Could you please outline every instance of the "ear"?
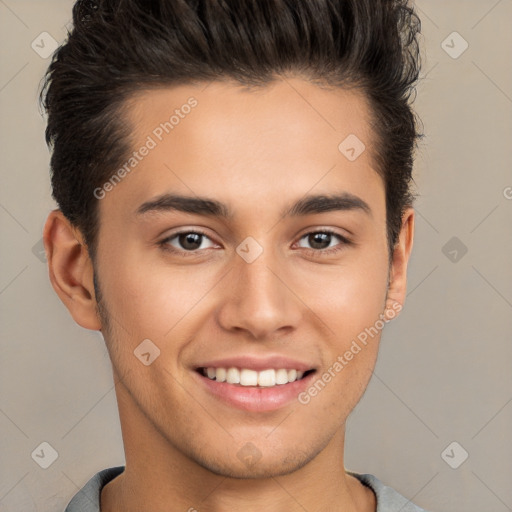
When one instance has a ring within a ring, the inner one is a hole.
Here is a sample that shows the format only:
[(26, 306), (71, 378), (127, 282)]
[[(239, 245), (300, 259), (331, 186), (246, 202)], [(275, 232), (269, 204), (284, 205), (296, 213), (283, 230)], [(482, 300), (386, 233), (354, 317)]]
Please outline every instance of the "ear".
[(393, 316), (400, 312), (405, 301), (406, 295), (407, 273), (407, 266), (413, 245), (415, 213), (413, 208), (407, 208), (402, 217), (402, 225), (397, 242), (393, 251), (392, 260), (390, 263), (390, 273), (386, 305), (386, 309), (393, 310)]
[(96, 311), (96, 302), (93, 281), (93, 266), (86, 246), (78, 230), (71, 225), (60, 210), (54, 210), (49, 214), (44, 228), (43, 237), (48, 264), (50, 281), (54, 289), (71, 314), (74, 320), (82, 327), (92, 330), (101, 330), (101, 324)]

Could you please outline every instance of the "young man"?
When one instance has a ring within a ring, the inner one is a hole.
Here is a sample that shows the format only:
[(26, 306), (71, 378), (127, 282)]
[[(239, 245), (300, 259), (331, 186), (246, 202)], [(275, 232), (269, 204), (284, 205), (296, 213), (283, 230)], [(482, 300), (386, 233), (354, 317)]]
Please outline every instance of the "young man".
[(74, 6), (74, 30), (53, 58), (42, 95), (48, 114), (47, 142), (52, 145), (52, 187), (59, 208), (48, 216), (44, 236), (52, 285), (79, 326), (102, 331), (112, 363), (127, 465), (101, 471), (73, 498), (66, 512), (271, 511), (417, 511), (421, 510), (374, 476), (346, 471), (343, 462), (346, 419), (365, 391), (375, 364), (382, 327), (401, 311), (406, 291), (406, 270), (413, 243), (414, 215), (410, 188), (413, 151), (418, 135), (409, 99), (418, 75), (418, 18), (404, 0), (82, 0)]

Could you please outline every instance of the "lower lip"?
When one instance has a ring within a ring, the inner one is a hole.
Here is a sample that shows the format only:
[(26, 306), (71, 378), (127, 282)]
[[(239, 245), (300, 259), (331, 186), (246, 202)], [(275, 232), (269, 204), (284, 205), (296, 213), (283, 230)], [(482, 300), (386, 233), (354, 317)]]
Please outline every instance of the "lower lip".
[(273, 386), (274, 387), (259, 387), (235, 385), (210, 379), (195, 371), (196, 376), (209, 392), (229, 405), (243, 410), (255, 412), (263, 412), (276, 410), (285, 406), (297, 400), (298, 395), (306, 389), (310, 384), (316, 372), (311, 373), (299, 380), (291, 383)]

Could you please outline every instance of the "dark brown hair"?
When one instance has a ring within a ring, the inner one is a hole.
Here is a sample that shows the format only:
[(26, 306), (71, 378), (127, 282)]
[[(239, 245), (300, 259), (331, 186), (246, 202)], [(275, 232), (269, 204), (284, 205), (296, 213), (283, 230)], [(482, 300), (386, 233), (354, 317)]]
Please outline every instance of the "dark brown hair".
[(46, 74), (40, 98), (48, 116), (45, 140), (52, 149), (51, 166), (53, 195), (63, 213), (83, 234), (91, 255), (95, 254), (98, 225), (97, 202), (93, 190), (108, 180), (131, 152), (129, 128), (123, 120), (123, 106), (132, 94), (142, 89), (202, 81), (231, 79), (246, 85), (264, 85), (282, 74), (296, 73), (315, 81), (335, 86), (359, 89), (367, 96), (372, 112), (372, 126), (375, 136), (373, 151), (377, 171), (385, 182), (387, 231), (390, 255), (398, 237), (404, 211), (414, 200), (411, 188), (414, 149), (418, 138), (416, 116), (411, 107), (411, 96), (419, 75), (420, 55), (418, 40), (421, 24), (413, 8), (404, 0), (78, 0), (73, 9), (73, 28), (64, 44), (56, 51)]

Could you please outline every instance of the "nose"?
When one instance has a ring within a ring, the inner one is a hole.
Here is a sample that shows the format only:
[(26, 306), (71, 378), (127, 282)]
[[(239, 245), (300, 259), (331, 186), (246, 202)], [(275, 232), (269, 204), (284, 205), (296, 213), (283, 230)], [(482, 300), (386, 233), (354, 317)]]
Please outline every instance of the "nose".
[(291, 282), (290, 272), (286, 271), (285, 262), (279, 262), (270, 251), (265, 250), (254, 262), (248, 263), (241, 258), (237, 259), (234, 263), (235, 267), (227, 276), (229, 281), (224, 288), (222, 305), (218, 311), (218, 321), (224, 329), (231, 331), (244, 331), (257, 340), (267, 339), (278, 332), (284, 333), (295, 329), (298, 325), (302, 316), (301, 302), (298, 298)]

